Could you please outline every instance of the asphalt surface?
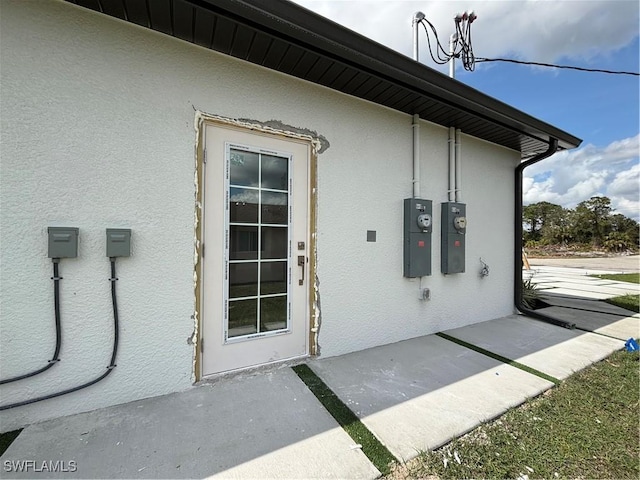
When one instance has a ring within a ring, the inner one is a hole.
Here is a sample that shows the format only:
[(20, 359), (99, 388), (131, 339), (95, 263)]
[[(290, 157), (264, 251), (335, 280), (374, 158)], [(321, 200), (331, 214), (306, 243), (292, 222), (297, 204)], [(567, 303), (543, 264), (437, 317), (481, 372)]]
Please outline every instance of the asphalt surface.
[(529, 258), (529, 263), (533, 266), (548, 266), (585, 269), (598, 270), (613, 270), (619, 273), (629, 273), (640, 272), (640, 255), (632, 255), (630, 256), (600, 257), (592, 258)]

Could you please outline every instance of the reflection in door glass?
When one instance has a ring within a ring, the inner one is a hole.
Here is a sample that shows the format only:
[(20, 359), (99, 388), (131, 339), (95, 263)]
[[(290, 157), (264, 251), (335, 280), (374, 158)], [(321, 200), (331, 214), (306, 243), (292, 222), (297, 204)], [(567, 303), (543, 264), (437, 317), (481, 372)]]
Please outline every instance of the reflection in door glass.
[(260, 294), (265, 295), (269, 294), (286, 293), (287, 289), (287, 261), (281, 262), (265, 262), (261, 263), (260, 282)]
[(287, 297), (283, 295), (284, 296), (273, 297), (269, 297), (261, 299), (260, 314), (260, 331), (272, 331), (286, 328), (287, 314)]
[(230, 170), (229, 174), (230, 184), (235, 185), (242, 186), (259, 187), (259, 154), (255, 153), (232, 149), (231, 148), (229, 166)]
[(261, 257), (265, 259), (283, 259), (287, 258), (288, 242), (288, 229), (281, 227), (261, 227)]
[(231, 263), (229, 266), (229, 298), (248, 297), (252, 297), (258, 295), (258, 263), (251, 262), (253, 263)]
[(228, 331), (228, 337), (235, 337), (257, 333), (257, 326), (256, 322), (257, 312), (257, 299), (253, 299), (251, 300), (245, 300), (229, 301), (228, 308), (229, 308)]
[(228, 167), (228, 206), (227, 210), (228, 232), (228, 252), (227, 305), (228, 309), (227, 338), (249, 336), (260, 333), (283, 331), (288, 328), (289, 242), (289, 203), (290, 199), (289, 184), (289, 158), (235, 149), (230, 149)]
[(261, 187), (271, 189), (284, 190), (288, 190), (288, 159), (284, 157), (271, 156), (267, 155), (262, 155), (261, 162)]
[(266, 191), (261, 191), (261, 207), (262, 223), (267, 224), (277, 224), (286, 225), (288, 219), (287, 215), (288, 207), (288, 193), (278, 193)]
[(253, 260), (258, 258), (258, 227), (252, 227), (231, 225), (230, 230), (229, 254), (231, 260)]
[(229, 205), (229, 221), (232, 223), (258, 223), (258, 198), (259, 194), (259, 190), (233, 187), (230, 188)]

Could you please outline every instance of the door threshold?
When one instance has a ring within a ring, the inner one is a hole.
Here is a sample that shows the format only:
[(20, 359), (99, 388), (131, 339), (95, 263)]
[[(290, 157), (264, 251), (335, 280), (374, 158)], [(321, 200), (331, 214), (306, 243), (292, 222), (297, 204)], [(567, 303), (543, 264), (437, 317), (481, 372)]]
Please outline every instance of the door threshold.
[(194, 386), (209, 384), (214, 384), (229, 379), (235, 378), (250, 377), (266, 373), (284, 368), (289, 368), (306, 362), (312, 355), (306, 354), (305, 355), (288, 358), (254, 366), (231, 370), (226, 371), (209, 375), (194, 383)]

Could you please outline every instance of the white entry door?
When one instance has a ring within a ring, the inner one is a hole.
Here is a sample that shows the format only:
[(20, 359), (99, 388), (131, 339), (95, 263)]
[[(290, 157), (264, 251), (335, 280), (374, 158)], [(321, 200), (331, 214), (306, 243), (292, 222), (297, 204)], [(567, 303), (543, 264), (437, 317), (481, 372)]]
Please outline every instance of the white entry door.
[(202, 372), (203, 376), (247, 368), (307, 355), (309, 350), (308, 272), (309, 218), (309, 145), (302, 141), (225, 126), (207, 125), (205, 132), (204, 196), (204, 241), (205, 253), (203, 261)]

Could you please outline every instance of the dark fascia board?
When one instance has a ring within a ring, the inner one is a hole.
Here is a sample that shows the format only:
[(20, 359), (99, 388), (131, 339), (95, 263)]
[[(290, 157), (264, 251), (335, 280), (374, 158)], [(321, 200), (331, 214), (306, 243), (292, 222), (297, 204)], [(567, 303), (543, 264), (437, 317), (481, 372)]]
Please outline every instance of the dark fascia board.
[(583, 141), (570, 134), (466, 85), (414, 60), (287, 0), (185, 0), (194, 5), (221, 14), (252, 27), (301, 46), (335, 60), (340, 61), (414, 91), (451, 105), (492, 122), (548, 143), (553, 138), (557, 139), (559, 149), (576, 148)]

